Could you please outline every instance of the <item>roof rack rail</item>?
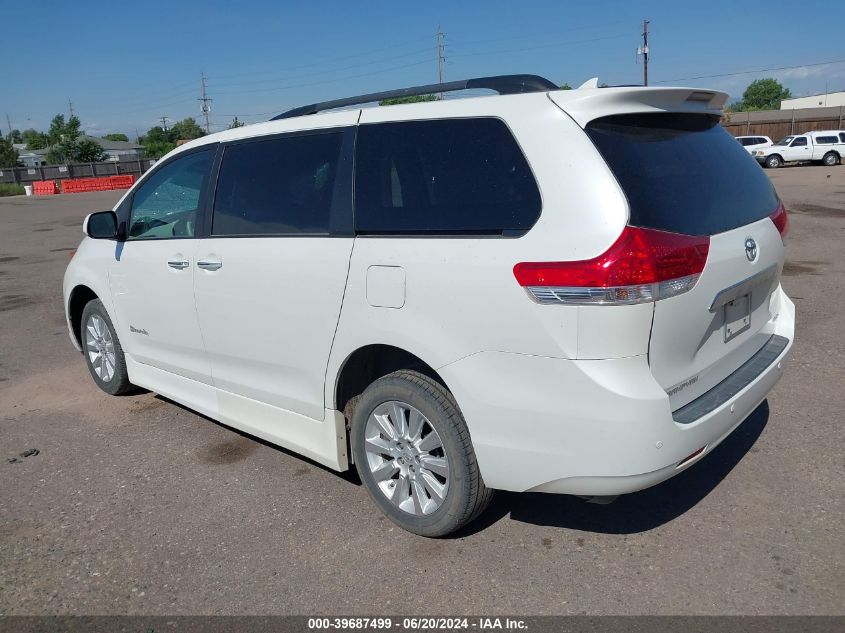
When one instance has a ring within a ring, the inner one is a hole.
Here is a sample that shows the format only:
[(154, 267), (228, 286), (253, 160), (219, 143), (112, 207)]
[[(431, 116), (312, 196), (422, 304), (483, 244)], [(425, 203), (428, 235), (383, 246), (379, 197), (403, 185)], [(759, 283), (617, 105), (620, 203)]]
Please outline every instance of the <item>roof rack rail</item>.
[(469, 89), (490, 89), (502, 95), (533, 92), (543, 92), (559, 89), (556, 84), (540, 76), (527, 74), (517, 74), (476, 78), (442, 83), (425, 85), (362, 95), (307, 105), (295, 108), (273, 117), (271, 120), (283, 119), (312, 114), (331, 109), (402, 97), (419, 96), (436, 93), (452, 92)]

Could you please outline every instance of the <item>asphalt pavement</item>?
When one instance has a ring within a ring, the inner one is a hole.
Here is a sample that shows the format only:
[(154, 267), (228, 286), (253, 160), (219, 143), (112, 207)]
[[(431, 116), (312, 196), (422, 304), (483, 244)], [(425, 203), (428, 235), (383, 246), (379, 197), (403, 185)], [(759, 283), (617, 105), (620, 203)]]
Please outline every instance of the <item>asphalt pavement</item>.
[(500, 493), (481, 519), (451, 539), (431, 540), (405, 533), (380, 515), (353, 474), (339, 474), (239, 433), (151, 393), (115, 398), (98, 391), (69, 341), (62, 311), (61, 280), (71, 251), (80, 241), (83, 215), (112, 207), (120, 192), (0, 199), (0, 614), (595, 614), (845, 614), (845, 335), (845, 166), (767, 170), (790, 211), (791, 226), (783, 285), (797, 305), (797, 341), (784, 378), (751, 417), (715, 451), (692, 468), (664, 484), (601, 507), (566, 496)]

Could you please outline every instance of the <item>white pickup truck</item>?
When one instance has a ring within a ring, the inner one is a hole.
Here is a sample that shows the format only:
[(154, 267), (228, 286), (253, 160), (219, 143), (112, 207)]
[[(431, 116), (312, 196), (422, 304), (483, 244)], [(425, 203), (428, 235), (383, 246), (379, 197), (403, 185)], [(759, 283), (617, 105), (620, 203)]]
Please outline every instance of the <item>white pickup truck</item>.
[(779, 167), (785, 163), (796, 162), (817, 162), (827, 166), (837, 165), (845, 156), (845, 131), (841, 130), (816, 131), (798, 135), (790, 135), (783, 138), (772, 146), (755, 149), (750, 153), (763, 166), (771, 168)]

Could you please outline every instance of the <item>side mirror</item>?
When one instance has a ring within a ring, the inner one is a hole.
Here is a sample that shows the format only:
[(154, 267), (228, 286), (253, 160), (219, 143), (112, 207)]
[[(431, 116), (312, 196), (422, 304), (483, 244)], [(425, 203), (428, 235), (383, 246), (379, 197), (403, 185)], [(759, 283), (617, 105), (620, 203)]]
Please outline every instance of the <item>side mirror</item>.
[(85, 219), (83, 223), (83, 233), (94, 239), (115, 239), (117, 236), (117, 217), (113, 211), (105, 211), (89, 214)]

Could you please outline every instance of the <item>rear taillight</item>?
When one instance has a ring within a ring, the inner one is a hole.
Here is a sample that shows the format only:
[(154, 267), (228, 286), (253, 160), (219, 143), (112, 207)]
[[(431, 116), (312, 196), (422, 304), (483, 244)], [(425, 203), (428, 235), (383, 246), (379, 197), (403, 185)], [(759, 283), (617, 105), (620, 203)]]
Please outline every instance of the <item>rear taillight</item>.
[(525, 288), (531, 297), (540, 303), (559, 303), (573, 305), (625, 305), (649, 302), (682, 294), (693, 288), (706, 263), (710, 241), (709, 236), (690, 236), (636, 227), (626, 226), (621, 235), (607, 251), (597, 257), (588, 260), (559, 262), (530, 262), (517, 264), (513, 270), (518, 283)]
[(787, 212), (782, 202), (781, 202), (778, 207), (769, 217), (775, 225), (783, 239), (785, 239), (788, 233), (789, 222)]

